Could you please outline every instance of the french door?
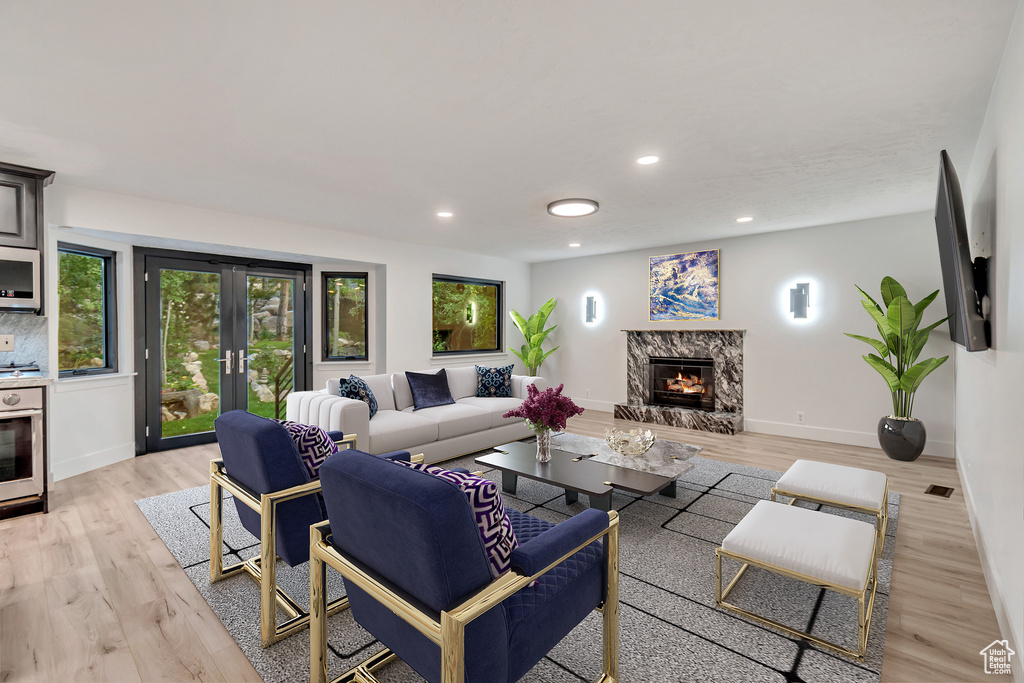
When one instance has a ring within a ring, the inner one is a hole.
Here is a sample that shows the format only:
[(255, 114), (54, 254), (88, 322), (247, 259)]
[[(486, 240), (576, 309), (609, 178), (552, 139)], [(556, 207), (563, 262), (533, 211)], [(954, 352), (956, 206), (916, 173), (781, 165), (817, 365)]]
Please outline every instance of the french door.
[(222, 413), (239, 408), (269, 418), (284, 418), (287, 394), (306, 387), (307, 299), (304, 293), (308, 270), (153, 255), (144, 257), (144, 334), (145, 452), (214, 442), (214, 420)]

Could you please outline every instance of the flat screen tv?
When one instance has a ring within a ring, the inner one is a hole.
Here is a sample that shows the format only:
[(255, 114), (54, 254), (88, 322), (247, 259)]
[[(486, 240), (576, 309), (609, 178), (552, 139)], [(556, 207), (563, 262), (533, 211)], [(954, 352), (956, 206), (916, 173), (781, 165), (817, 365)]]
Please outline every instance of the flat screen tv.
[(987, 292), (987, 259), (980, 258), (972, 262), (962, 197), (958, 179), (948, 154), (944, 149), (940, 155), (941, 159), (935, 218), (946, 306), (951, 339), (956, 343), (963, 345), (969, 351), (981, 351), (989, 348), (988, 325), (982, 311), (982, 298)]

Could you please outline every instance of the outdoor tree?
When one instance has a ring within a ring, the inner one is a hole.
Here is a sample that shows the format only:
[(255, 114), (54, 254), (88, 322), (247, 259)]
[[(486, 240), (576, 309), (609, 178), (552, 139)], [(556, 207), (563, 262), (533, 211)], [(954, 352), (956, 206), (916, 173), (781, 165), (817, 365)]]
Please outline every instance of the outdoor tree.
[(62, 252), (59, 256), (57, 278), (59, 321), (58, 330), (59, 366), (61, 370), (78, 368), (91, 363), (93, 358), (104, 358), (104, 332), (103, 261), (100, 257)]

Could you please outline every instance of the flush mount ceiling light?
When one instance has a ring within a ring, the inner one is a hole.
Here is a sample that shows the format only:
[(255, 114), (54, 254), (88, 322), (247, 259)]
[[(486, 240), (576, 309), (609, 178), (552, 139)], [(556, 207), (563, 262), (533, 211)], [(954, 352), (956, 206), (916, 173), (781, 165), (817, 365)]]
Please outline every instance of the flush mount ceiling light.
[(570, 243), (568, 246), (571, 248), (577, 248), (581, 246), (581, 244), (579, 243)]
[(753, 217), (749, 216), (745, 216), (747, 217), (741, 217), (736, 219), (736, 221), (740, 223), (745, 223), (753, 221)]
[(564, 217), (578, 217), (590, 215), (598, 211), (599, 207), (598, 202), (589, 199), (577, 198), (559, 200), (551, 203), (547, 207), (548, 213), (555, 216)]
[(441, 211), (436, 214), (439, 217), (445, 218), (449, 218), (453, 216), (453, 213), (449, 211)]
[(648, 165), (656, 163), (659, 161), (659, 157), (652, 155), (649, 155), (638, 158), (636, 163), (643, 165)]

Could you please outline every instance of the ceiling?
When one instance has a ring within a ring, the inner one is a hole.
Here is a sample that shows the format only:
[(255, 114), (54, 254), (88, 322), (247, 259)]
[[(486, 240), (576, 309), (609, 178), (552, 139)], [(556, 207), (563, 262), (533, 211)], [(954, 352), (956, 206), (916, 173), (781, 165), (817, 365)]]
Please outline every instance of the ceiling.
[[(802, 227), (927, 209), (933, 205), (940, 149), (948, 149), (963, 178), (967, 171), (1018, 0), (765, 0), (612, 2), (559, 0), (350, 2), (35, 0), (0, 5), (0, 160), (55, 170), (63, 183), (423, 244), (433, 244), (531, 262)], [(600, 201), (600, 212), (585, 218), (552, 218), (544, 209), (550, 201), (579, 196)], [(637, 157), (658, 154), (662, 162), (640, 167)]]

